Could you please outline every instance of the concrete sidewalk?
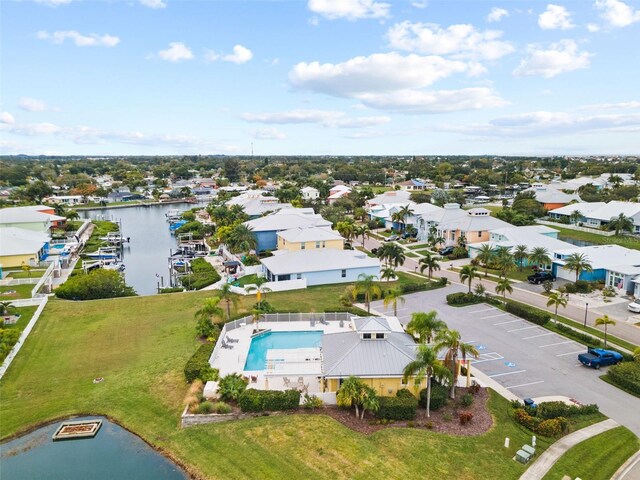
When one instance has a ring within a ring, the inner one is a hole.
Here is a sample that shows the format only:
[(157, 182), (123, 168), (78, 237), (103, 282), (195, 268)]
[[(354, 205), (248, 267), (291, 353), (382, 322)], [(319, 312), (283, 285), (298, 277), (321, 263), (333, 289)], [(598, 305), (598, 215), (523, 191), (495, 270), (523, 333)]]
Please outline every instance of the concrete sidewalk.
[(582, 442), (599, 434), (619, 426), (614, 420), (609, 419), (571, 433), (562, 438), (550, 446), (525, 472), (520, 478), (520, 480), (541, 480), (558, 460), (572, 447)]

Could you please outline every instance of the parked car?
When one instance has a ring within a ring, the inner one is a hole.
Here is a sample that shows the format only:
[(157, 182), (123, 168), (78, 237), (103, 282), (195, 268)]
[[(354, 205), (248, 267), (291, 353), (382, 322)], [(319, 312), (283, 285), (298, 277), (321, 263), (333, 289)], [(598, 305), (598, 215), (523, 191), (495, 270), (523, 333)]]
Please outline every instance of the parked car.
[(578, 354), (578, 360), (584, 365), (593, 368), (598, 369), (602, 366), (614, 365), (620, 363), (623, 358), (621, 354), (617, 352), (598, 348), (588, 348), (588, 353)]
[(414, 238), (417, 236), (417, 230), (413, 230), (415, 231), (408, 231), (403, 233), (402, 237), (403, 239)]
[(556, 276), (554, 275), (550, 272), (543, 272), (541, 271), (527, 277), (528, 282), (532, 284), (539, 284), (547, 280), (554, 281), (556, 280)]
[(400, 237), (397, 235), (392, 235), (388, 237), (383, 241), (387, 242), (390, 242), (399, 240)]
[(636, 313), (640, 313), (640, 300), (634, 300), (634, 301), (628, 304), (627, 309), (632, 312)]
[(444, 256), (445, 255), (449, 255), (453, 253), (454, 249), (454, 247), (452, 246), (448, 246), (439, 250), (439, 254)]

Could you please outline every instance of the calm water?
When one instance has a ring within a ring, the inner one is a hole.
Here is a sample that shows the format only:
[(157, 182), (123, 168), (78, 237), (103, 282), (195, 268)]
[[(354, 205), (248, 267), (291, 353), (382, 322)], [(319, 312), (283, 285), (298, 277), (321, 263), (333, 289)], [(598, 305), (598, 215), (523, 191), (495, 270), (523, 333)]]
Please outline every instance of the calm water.
[(586, 241), (569, 238), (565, 238), (559, 235), (558, 239), (576, 246), (582, 247), (594, 245), (593, 243)]
[(321, 347), (323, 331), (297, 331), (295, 332), (272, 332), (257, 336), (252, 339), (245, 366), (245, 370), (253, 371), (258, 370), (265, 370), (266, 362), (267, 351), (271, 349), (291, 349)]
[(123, 262), (126, 266), (125, 275), (127, 284), (133, 287), (139, 295), (148, 295), (157, 293), (157, 286), (163, 276), (164, 286), (168, 286), (168, 260), (170, 249), (176, 249), (176, 243), (175, 236), (171, 234), (165, 213), (171, 209), (188, 210), (196, 205), (186, 204), (157, 205), (146, 207), (136, 207), (113, 209), (98, 209), (79, 212), (82, 218), (88, 218), (102, 220), (121, 221), (123, 236), (131, 238), (131, 242), (125, 245), (123, 252)]
[(123, 479), (150, 480), (180, 480), (189, 478), (179, 467), (155, 451), (138, 437), (103, 418), (102, 426), (94, 439), (82, 439), (53, 442), (51, 438), (61, 422), (45, 427), (0, 446), (0, 478), (10, 480), (31, 480), (36, 479), (59, 480), (100, 480)]

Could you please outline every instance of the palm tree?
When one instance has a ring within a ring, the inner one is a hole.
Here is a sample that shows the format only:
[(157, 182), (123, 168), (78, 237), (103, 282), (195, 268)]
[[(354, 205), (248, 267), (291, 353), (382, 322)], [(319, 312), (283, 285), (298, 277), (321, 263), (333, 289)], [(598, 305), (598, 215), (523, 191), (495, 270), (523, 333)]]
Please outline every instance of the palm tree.
[(390, 243), (386, 243), (378, 249), (377, 256), (390, 266), (398, 267), (399, 265), (403, 265), (406, 259), (405, 253), (403, 248), (399, 245)]
[(416, 359), (406, 365), (403, 371), (403, 379), (406, 384), (410, 376), (414, 376), (414, 382), (416, 390), (418, 389), (424, 379), (426, 378), (427, 388), (426, 417), (430, 418), (431, 380), (434, 376), (440, 379), (447, 380), (451, 380), (451, 372), (442, 363), (437, 357), (437, 353), (435, 349), (426, 345), (419, 345), (416, 354)]
[(386, 266), (382, 268), (380, 278), (383, 280), (387, 279), (386, 280), (388, 284), (395, 276), (395, 271), (392, 267)]
[(207, 298), (204, 303), (202, 307), (195, 313), (196, 318), (201, 319), (207, 319), (213, 324), (219, 323), (219, 321), (214, 321), (214, 317), (218, 319), (223, 316), (224, 312), (222, 308), (219, 305), (221, 298), (216, 296), (216, 297)]
[(71, 211), (66, 212), (64, 216), (66, 217), (66, 219), (70, 221), (77, 220), (81, 217), (80, 216), (78, 212), (74, 210), (69, 210)]
[(354, 237), (355, 231), (355, 225), (350, 221), (341, 221), (336, 224), (336, 229), (348, 242)]
[(450, 330), (446, 329), (439, 332), (436, 337), (436, 351), (447, 348), (444, 361), (451, 371), (454, 379), (451, 383), (451, 390), (450, 397), (455, 399), (455, 387), (457, 382), (458, 372), (457, 366), (458, 356), (461, 355), (464, 364), (468, 355), (478, 359), (479, 354), (478, 350), (472, 345), (461, 341), (461, 334), (456, 330)]
[(488, 275), (488, 269), (489, 263), (491, 263), (495, 256), (493, 249), (490, 243), (486, 243), (481, 245), (476, 256), (476, 257), (483, 265), (485, 269), (485, 279)]
[(448, 327), (444, 321), (440, 320), (436, 311), (430, 311), (428, 312), (416, 312), (412, 313), (411, 319), (406, 328), (407, 333), (415, 337), (418, 336), (419, 343), (423, 343), (430, 344), (434, 336), (440, 331)]
[(547, 307), (555, 306), (555, 323), (558, 324), (558, 308), (561, 307), (566, 308), (568, 302), (568, 297), (560, 292), (554, 292), (549, 295), (548, 303), (547, 301)]
[(229, 245), (230, 249), (233, 253), (248, 252), (257, 248), (257, 240), (250, 227), (243, 224), (239, 224), (234, 227), (229, 236)]
[(399, 301), (403, 305), (405, 302), (402, 289), (398, 287), (399, 288), (391, 289), (385, 296), (383, 302), (385, 309), (390, 305), (394, 306), (393, 307), (394, 316), (397, 317), (397, 306)]
[(551, 263), (551, 258), (549, 255), (549, 251), (544, 247), (534, 247), (529, 256), (529, 263), (534, 265), (538, 267), (542, 267), (544, 269), (545, 266)]
[(496, 293), (503, 296), (506, 301), (506, 296), (507, 292), (512, 295), (513, 292), (513, 288), (510, 280), (506, 276), (499, 279), (495, 288)]
[(423, 273), (425, 269), (428, 271), (428, 278), (430, 282), (433, 271), (440, 270), (439, 259), (430, 253), (426, 253), (423, 258), (419, 259), (420, 268), (420, 272)]
[(569, 215), (570, 222), (574, 223), (574, 224), (578, 222), (579, 219), (583, 216), (581, 211), (576, 209)]
[(508, 247), (498, 247), (496, 250), (496, 265), (500, 271), (500, 275), (506, 277), (508, 272), (515, 267), (515, 260)]
[(633, 219), (624, 215), (624, 213), (620, 213), (617, 217), (612, 217), (609, 222), (608, 226), (609, 230), (615, 230), (615, 235), (617, 236), (626, 231), (633, 232), (634, 224)]
[(358, 279), (355, 284), (353, 292), (354, 300), (358, 294), (363, 293), (365, 297), (365, 304), (367, 308), (367, 313), (370, 313), (370, 304), (372, 299), (381, 296), (381, 289), (376, 283), (377, 277), (374, 275), (368, 275), (361, 273), (358, 277)]
[(55, 203), (54, 207), (54, 211), (55, 215), (61, 216), (65, 216), (66, 211), (65, 206), (64, 204), (60, 203)]
[(367, 385), (364, 385), (361, 391), (361, 396), (360, 398), (362, 409), (360, 416), (360, 419), (363, 421), (366, 410), (371, 410), (369, 411), (376, 412), (379, 408), (380, 404), (375, 389)]
[(0, 302), (0, 315), (2, 316), (6, 316), (10, 314), (11, 312), (15, 310), (15, 308), (12, 303), (13, 302), (7, 301), (4, 301)]
[(528, 257), (528, 246), (523, 244), (515, 246), (513, 253), (513, 256), (519, 267), (519, 270), (522, 271), (524, 262)]
[(402, 213), (400, 211), (396, 211), (391, 214), (391, 219), (394, 224), (398, 224), (402, 226), (403, 226), (403, 222), (404, 218)]
[(609, 183), (613, 184), (615, 188), (619, 187), (623, 182), (624, 180), (618, 175), (614, 174), (609, 176), (608, 181)]
[(370, 234), (370, 230), (368, 226), (366, 225), (360, 225), (362, 226), (357, 226), (355, 227), (355, 231), (354, 233), (356, 237), (358, 236), (362, 236), (362, 243), (364, 247), (365, 241), (365, 237), (369, 238)]
[(248, 293), (256, 292), (256, 298), (258, 305), (261, 301), (261, 296), (262, 298), (263, 294), (266, 301), (266, 293), (271, 292), (271, 288), (264, 286), (269, 281), (264, 277), (258, 277), (254, 283), (254, 284), (245, 286), (245, 291)]
[(580, 273), (584, 271), (587, 272), (591, 272), (592, 268), (591, 263), (586, 255), (586, 254), (577, 252), (570, 255), (565, 258), (565, 268), (571, 271), (575, 271), (576, 275), (576, 282), (578, 281)]
[(411, 216), (412, 216), (414, 212), (409, 204), (404, 206), (399, 209), (398, 213), (399, 213), (402, 220), (403, 230), (404, 232), (406, 229), (406, 219)]
[(231, 286), (229, 283), (224, 283), (220, 289), (218, 294), (221, 299), (226, 303), (226, 317), (228, 321), (231, 316), (231, 305), (233, 304), (235, 310), (239, 304), (239, 300), (236, 294), (232, 293)]
[(355, 413), (357, 418), (360, 418), (360, 413), (359, 409), (363, 400), (362, 395), (365, 386), (361, 379), (354, 376), (349, 376), (347, 379), (343, 380), (337, 393), (336, 400), (337, 398), (337, 404), (342, 407), (355, 407)]
[(616, 322), (608, 317), (609, 316), (605, 314), (604, 316), (596, 319), (595, 323), (595, 327), (603, 325), (604, 327), (604, 346), (606, 349), (607, 345), (607, 328), (609, 325), (614, 326), (616, 325)]
[(21, 269), (25, 272), (26, 272), (29, 278), (31, 278), (31, 274), (32, 266), (27, 264), (23, 262), (21, 265)]
[(471, 265), (464, 265), (459, 272), (459, 276), (462, 283), (468, 282), (469, 286), (468, 294), (471, 294), (471, 287), (473, 279), (480, 277), (477, 273), (477, 268)]

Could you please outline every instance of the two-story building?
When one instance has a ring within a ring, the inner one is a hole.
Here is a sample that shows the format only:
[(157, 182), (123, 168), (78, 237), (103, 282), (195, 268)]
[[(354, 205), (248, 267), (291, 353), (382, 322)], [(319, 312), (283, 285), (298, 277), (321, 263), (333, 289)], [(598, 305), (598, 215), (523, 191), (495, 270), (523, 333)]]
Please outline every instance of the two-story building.
[(278, 241), (277, 250), (297, 251), (306, 250), (325, 249), (344, 250), (344, 238), (336, 231), (326, 227), (308, 226), (304, 226), (278, 232), (277, 237)]

